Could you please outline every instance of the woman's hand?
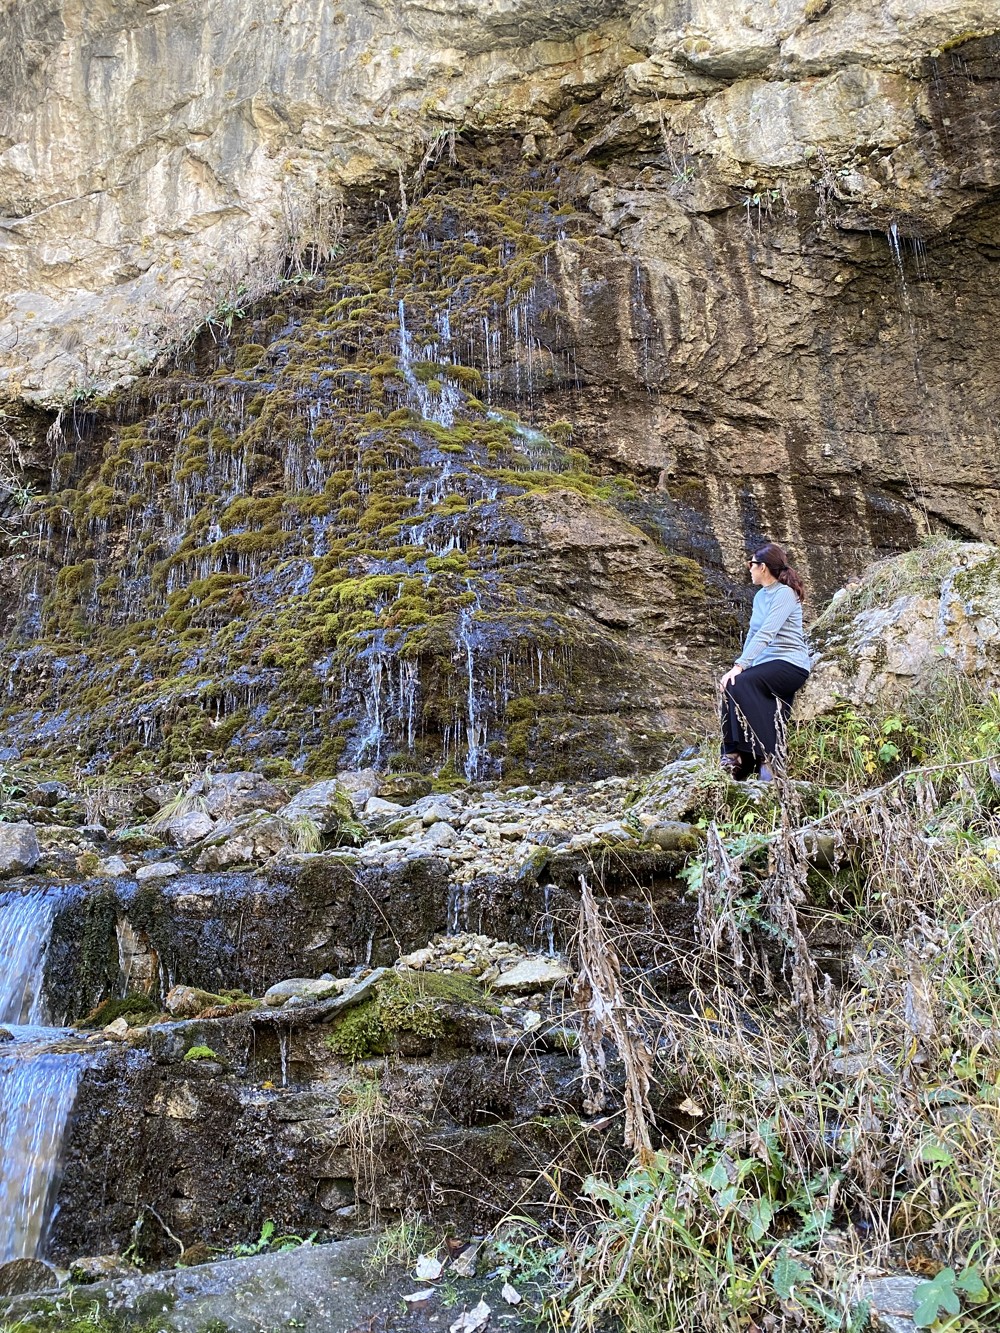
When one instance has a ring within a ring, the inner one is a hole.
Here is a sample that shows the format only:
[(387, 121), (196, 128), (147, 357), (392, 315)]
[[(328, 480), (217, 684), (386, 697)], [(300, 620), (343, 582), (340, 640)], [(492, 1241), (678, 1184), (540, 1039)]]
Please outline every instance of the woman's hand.
[(719, 688), (720, 692), (724, 693), (728, 687), (732, 684), (738, 675), (742, 673), (743, 668), (739, 665), (735, 665), (719, 680)]

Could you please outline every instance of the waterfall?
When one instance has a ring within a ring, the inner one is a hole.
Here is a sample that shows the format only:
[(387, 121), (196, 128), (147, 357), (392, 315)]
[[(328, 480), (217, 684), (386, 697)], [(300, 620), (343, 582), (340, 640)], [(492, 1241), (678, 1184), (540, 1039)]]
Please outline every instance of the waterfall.
[(34, 890), (26, 894), (11, 893), (0, 895), (0, 1023), (23, 1023), (36, 1024), (44, 1021), (43, 981), (44, 957), (54, 912), (58, 902), (58, 895)]
[(61, 1145), (83, 1063), (81, 1055), (35, 1051), (16, 1038), (0, 1046), (0, 1264), (14, 1258), (35, 1257), (43, 1248), (54, 1193)]
[(0, 1263), (13, 1258), (34, 1257), (43, 1247), (55, 1190), (61, 1146), (84, 1060), (82, 1054), (52, 1049), (64, 1035), (58, 1030), (39, 1027), (44, 1020), (43, 984), (44, 958), (53, 916), (59, 901), (58, 893), (35, 891), (26, 894), (10, 893), (0, 894), (0, 1024), (11, 1026), (0, 1040)]

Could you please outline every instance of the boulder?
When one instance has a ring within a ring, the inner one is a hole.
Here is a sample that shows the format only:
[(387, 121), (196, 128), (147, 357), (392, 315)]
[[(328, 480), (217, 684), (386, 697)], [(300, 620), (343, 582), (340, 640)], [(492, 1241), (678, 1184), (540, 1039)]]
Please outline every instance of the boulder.
[(415, 815), (419, 815), (423, 823), (428, 826), (440, 821), (453, 823), (462, 810), (462, 802), (451, 794), (433, 794), (417, 801), (412, 805), (411, 810)]
[(116, 1254), (83, 1256), (74, 1260), (70, 1266), (71, 1280), (75, 1283), (86, 1284), (132, 1274), (136, 1271), (133, 1266)]
[(95, 871), (96, 875), (104, 877), (115, 878), (128, 875), (129, 868), (124, 858), (118, 855), (113, 855), (99, 861)]
[(645, 781), (643, 791), (630, 807), (630, 815), (637, 819), (641, 826), (664, 825), (686, 821), (703, 811), (710, 793), (724, 781), (717, 756), (710, 754), (672, 761)]
[(940, 541), (876, 564), (856, 583), (839, 591), (809, 631), (817, 655), (809, 679), (796, 699), (795, 718), (805, 721), (825, 714), (845, 703), (863, 707), (896, 707), (914, 690), (928, 690), (947, 678), (970, 677), (984, 690), (1000, 682), (1000, 548), (983, 543)]
[(199, 810), (191, 810), (174, 816), (158, 826), (165, 836), (178, 847), (183, 848), (194, 844), (210, 834), (215, 826), (214, 820), (207, 814)]
[(168, 993), (165, 1000), (165, 1006), (168, 1012), (176, 1018), (191, 1018), (196, 1017), (207, 1009), (227, 1004), (224, 998), (196, 987), (184, 985), (175, 985)]
[(378, 830), (382, 829), (399, 817), (404, 809), (402, 805), (396, 802), (390, 801), (378, 796), (372, 796), (366, 803), (364, 807), (364, 815), (366, 823), (373, 829)]
[(287, 1004), (304, 1004), (326, 999), (334, 995), (340, 994), (353, 984), (351, 979), (324, 980), (320, 979), (290, 978), (277, 983), (268, 989), (263, 998), (263, 1005), (268, 1008), (277, 1008)]
[(299, 792), (288, 802), (279, 809), (278, 814), (290, 822), (306, 818), (313, 822), (322, 836), (330, 836), (343, 832), (351, 832), (356, 828), (355, 809), (350, 793), (334, 778), (315, 783)]
[(296, 829), (282, 817), (258, 810), (217, 827), (210, 838), (203, 841), (195, 862), (196, 868), (201, 871), (213, 871), (226, 869), (232, 866), (261, 863), (280, 852), (294, 848), (296, 844)]
[(36, 1258), (16, 1258), (0, 1265), (0, 1296), (10, 1296), (33, 1292), (48, 1290), (60, 1285), (58, 1273), (52, 1265)]
[(126, 1327), (150, 1322), (155, 1328), (193, 1330), (225, 1328), (239, 1333), (292, 1327), (326, 1333), (369, 1326), (368, 1313), (373, 1306), (367, 1263), (373, 1241), (364, 1236), (330, 1244), (303, 1245), (291, 1250), (143, 1273), (114, 1255), (80, 1258), (70, 1268), (74, 1281), (109, 1283), (87, 1291), (85, 1305), (98, 1300), (101, 1309), (110, 1308)]
[(56, 781), (51, 781), (38, 784), (31, 793), (31, 800), (37, 806), (45, 808), (51, 808), (66, 800), (70, 799), (71, 795), (70, 789), (63, 783)]
[(259, 773), (251, 772), (238, 772), (207, 776), (200, 785), (203, 796), (203, 810), (214, 819), (228, 819), (255, 810), (276, 811), (284, 802), (284, 796), (277, 788)]
[(146, 814), (155, 814), (178, 796), (181, 789), (177, 783), (160, 783), (144, 789), (137, 801), (135, 807), (137, 813)]
[(457, 840), (457, 831), (448, 823), (440, 820), (424, 830), (416, 845), (421, 848), (442, 849), (453, 846)]
[(0, 878), (30, 872), (36, 865), (41, 857), (34, 826), (28, 823), (0, 823)]
[(691, 823), (674, 820), (663, 820), (650, 823), (643, 828), (642, 843), (655, 847), (659, 850), (684, 854), (698, 852), (704, 844), (704, 832)]
[(925, 1279), (909, 1275), (889, 1275), (865, 1280), (860, 1295), (870, 1306), (872, 1327), (887, 1333), (915, 1333), (914, 1315), (917, 1307), (915, 1292)]
[(431, 793), (432, 783), (430, 778), (421, 773), (391, 773), (383, 776), (377, 790), (377, 795), (387, 800), (396, 801), (409, 805), (414, 801)]
[(502, 994), (522, 994), (544, 989), (572, 978), (572, 969), (560, 959), (544, 956), (525, 957), (500, 974), (493, 982), (493, 990)]
[(172, 861), (160, 861), (140, 867), (136, 872), (135, 879), (140, 882), (162, 881), (183, 873), (183, 867)]
[(364, 810), (365, 804), (377, 791), (380, 779), (378, 774), (372, 769), (354, 771), (345, 771), (337, 774), (337, 780), (343, 790), (347, 792), (356, 814)]

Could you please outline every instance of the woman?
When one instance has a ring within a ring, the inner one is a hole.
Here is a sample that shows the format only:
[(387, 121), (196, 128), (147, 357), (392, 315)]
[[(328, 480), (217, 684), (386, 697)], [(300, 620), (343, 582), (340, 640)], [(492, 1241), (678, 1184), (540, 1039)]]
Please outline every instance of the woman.
[(765, 782), (772, 779), (774, 765), (783, 761), (785, 729), (793, 697), (809, 676), (810, 659), (802, 624), (803, 583), (796, 571), (789, 566), (784, 549), (771, 542), (757, 550), (748, 561), (753, 584), (757, 586), (749, 629), (739, 658), (718, 684), (722, 695), (723, 767), (738, 781), (757, 771)]

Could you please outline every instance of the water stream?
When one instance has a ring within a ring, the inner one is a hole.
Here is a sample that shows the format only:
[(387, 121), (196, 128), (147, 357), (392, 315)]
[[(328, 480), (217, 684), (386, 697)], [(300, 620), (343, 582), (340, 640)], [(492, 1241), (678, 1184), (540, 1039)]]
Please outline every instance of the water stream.
[(44, 1001), (42, 990), (45, 950), (47, 946), (52, 919), (58, 903), (58, 895), (43, 891), (34, 891), (26, 894), (8, 893), (0, 896), (0, 1024), (37, 1024), (44, 1021)]
[(85, 1056), (71, 1045), (73, 1035), (44, 1025), (43, 969), (52, 921), (59, 901), (58, 894), (42, 891), (0, 894), (0, 1146), (0, 1262), (42, 1253), (55, 1195), (61, 1149)]

